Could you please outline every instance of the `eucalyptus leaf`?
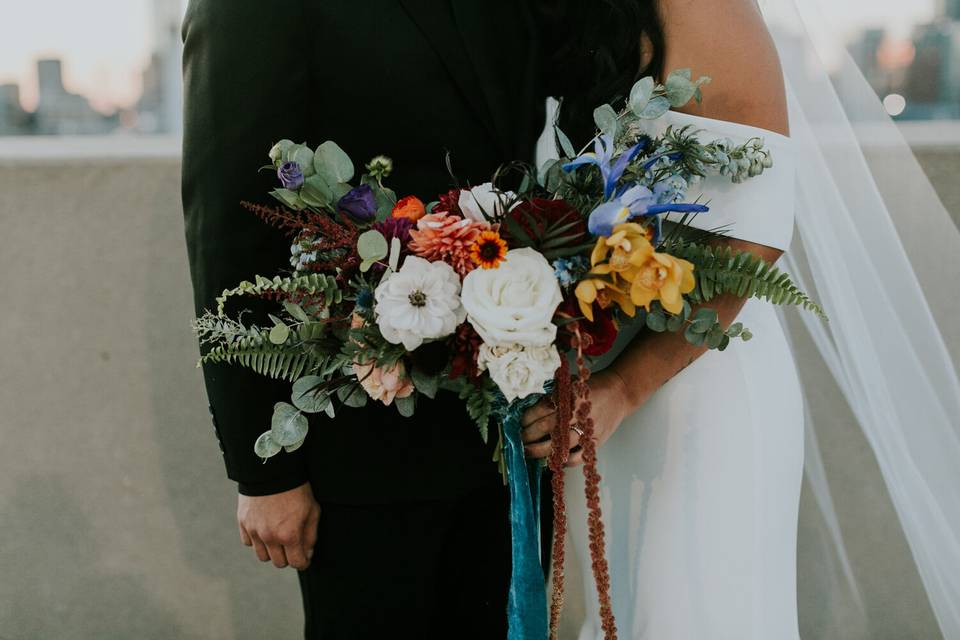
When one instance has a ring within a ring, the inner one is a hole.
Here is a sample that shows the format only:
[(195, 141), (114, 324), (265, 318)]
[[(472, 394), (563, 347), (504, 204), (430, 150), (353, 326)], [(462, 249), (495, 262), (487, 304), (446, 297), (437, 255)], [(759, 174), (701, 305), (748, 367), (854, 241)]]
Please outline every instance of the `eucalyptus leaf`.
[(695, 346), (701, 346), (705, 340), (706, 334), (693, 331), (693, 325), (689, 325), (685, 331), (684, 336), (687, 341)]
[(404, 417), (410, 417), (414, 415), (415, 407), (415, 394), (410, 394), (412, 395), (402, 398), (398, 397), (394, 399), (394, 402), (400, 415)]
[(664, 96), (657, 96), (652, 98), (641, 113), (637, 114), (639, 118), (648, 119), (655, 119), (663, 116), (670, 108), (670, 101)]
[(743, 330), (743, 323), (737, 322), (730, 325), (726, 332), (729, 337), (734, 338), (739, 336)]
[(293, 383), (291, 398), (293, 405), (298, 409), (306, 413), (317, 413), (325, 410), (330, 403), (330, 391), (319, 387), (326, 381), (318, 376), (312, 375), (301, 377)]
[(325, 179), (319, 175), (313, 175), (305, 179), (300, 191), (300, 196), (308, 205), (316, 207), (325, 207), (330, 205), (334, 202), (335, 198), (331, 187)]
[(278, 345), (284, 344), (290, 335), (290, 330), (288, 326), (284, 324), (275, 324), (269, 333), (269, 339), (271, 343)]
[(337, 398), (346, 406), (356, 408), (365, 406), (367, 402), (368, 396), (359, 383), (352, 383), (342, 386), (337, 389)]
[(721, 326), (719, 324), (715, 324), (711, 330), (706, 334), (706, 343), (709, 349), (717, 349), (726, 337)]
[(615, 136), (617, 132), (618, 121), (617, 114), (610, 104), (604, 104), (594, 110), (593, 115), (594, 121), (600, 131), (611, 136)]
[(291, 147), (288, 151), (287, 156), (289, 161), (295, 162), (299, 165), (304, 176), (308, 177), (314, 174), (314, 168), (313, 164), (314, 156), (314, 152), (305, 145), (299, 144)]
[(646, 318), (646, 326), (653, 331), (658, 332), (664, 332), (667, 328), (667, 320), (663, 313), (658, 311), (647, 313)]
[(272, 162), (276, 165), (282, 164), (288, 160), (288, 151), (296, 145), (292, 140), (286, 139), (282, 139), (273, 146), (268, 153), (269, 156)]
[(559, 126), (554, 125), (554, 131), (563, 153), (568, 158), (573, 158), (577, 155), (572, 143), (567, 135), (561, 130)]
[[(547, 188), (550, 173), (554, 168), (560, 166), (560, 161), (554, 157), (545, 161), (541, 166), (537, 173), (537, 181), (540, 186)], [(428, 214), (432, 207), (428, 205), (427, 210)], [(431, 205), (435, 205), (437, 203), (431, 203)]]
[(254, 447), (254, 451), (256, 455), (265, 460), (275, 455), (280, 452), (282, 446), (273, 439), (269, 430), (262, 433), (255, 442)]
[(309, 319), (306, 313), (300, 305), (287, 301), (283, 301), (283, 306), (284, 308), (290, 316), (301, 322), (307, 322)]
[(694, 314), (690, 328), (697, 333), (705, 333), (711, 330), (718, 321), (718, 316), (715, 310), (707, 308), (701, 308)]
[(354, 177), (354, 166), (349, 156), (333, 141), (326, 141), (318, 147), (314, 155), (314, 168), (317, 174), (329, 178), (331, 183), (347, 183)]
[(433, 375), (428, 375), (418, 368), (414, 367), (411, 373), (411, 379), (417, 391), (431, 399), (435, 398), (439, 388), (439, 376)]
[(283, 188), (277, 188), (270, 192), (270, 194), (286, 206), (295, 210), (300, 210), (304, 208), (304, 202), (297, 192)]
[(287, 446), (295, 444), (305, 438), (308, 430), (308, 422), (306, 417), (293, 405), (283, 402), (275, 403), (274, 411), (271, 421), (271, 437), (278, 445)]
[(304, 439), (292, 445), (284, 446), (283, 448), (287, 453), (291, 453), (295, 451), (301, 447), (305, 441)]
[(749, 330), (745, 329), (740, 333), (740, 338), (745, 342), (750, 340), (753, 338), (753, 334)]
[(680, 107), (688, 103), (694, 97), (697, 87), (690, 79), (680, 74), (674, 73), (669, 76), (665, 85), (665, 94), (672, 107)]
[(655, 82), (653, 78), (648, 76), (641, 79), (635, 83), (631, 90), (627, 104), (630, 110), (639, 117), (647, 106), (653, 94), (655, 86)]
[(666, 329), (671, 332), (675, 332), (680, 330), (684, 323), (684, 318), (680, 315), (671, 315), (667, 320)]
[(359, 236), (357, 244), (358, 255), (365, 261), (375, 261), (385, 258), (388, 254), (389, 248), (386, 239), (382, 233), (372, 229), (365, 232)]

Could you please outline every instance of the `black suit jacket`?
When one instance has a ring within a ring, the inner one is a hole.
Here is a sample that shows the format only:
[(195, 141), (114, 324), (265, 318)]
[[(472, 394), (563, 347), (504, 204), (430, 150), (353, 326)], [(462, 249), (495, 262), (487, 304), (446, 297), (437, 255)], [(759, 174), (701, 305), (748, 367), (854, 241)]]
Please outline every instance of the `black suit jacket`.
[[(535, 142), (543, 123), (543, 97), (538, 86), (538, 37), (528, 8), (522, 0), (307, 0), (283, 3), (260, 0), (191, 0), (183, 23), (185, 103), (182, 191), (186, 237), (197, 313), (212, 306), (219, 292), (257, 274), (271, 275), (288, 266), (289, 241), (238, 206), (241, 199), (266, 202), (277, 177), (259, 170), (271, 145), (282, 137), (315, 145), (333, 139), (360, 165), (381, 152), (394, 158), (395, 171), (389, 182), (400, 196), (415, 194), (427, 202), (452, 185), (443, 160), (449, 150), (455, 174), (463, 184), (484, 182), (504, 160), (533, 160)], [(269, 426), (274, 402), (289, 401), (290, 386), (237, 367), (219, 364), (204, 366), (204, 376), (215, 430), (229, 477), (239, 482), (241, 493), (256, 495), (278, 492), (311, 480), (322, 501), (386, 502), (451, 496), (471, 487), (500, 481), (489, 452), (455, 395), (442, 392), (435, 401), (419, 402), (415, 417), (405, 420), (393, 409), (371, 402), (363, 409), (339, 408), (336, 419), (313, 415), (306, 444), (294, 454), (282, 453), (263, 463), (253, 452), (254, 439)], [(262, 323), (265, 310), (249, 305)]]

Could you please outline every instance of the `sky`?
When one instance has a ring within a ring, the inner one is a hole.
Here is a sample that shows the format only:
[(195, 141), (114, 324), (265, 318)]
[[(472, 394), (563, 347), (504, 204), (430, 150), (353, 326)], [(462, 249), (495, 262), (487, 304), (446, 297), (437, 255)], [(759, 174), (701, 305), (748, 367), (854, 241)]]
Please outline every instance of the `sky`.
[[(140, 73), (148, 61), (151, 45), (152, 0), (0, 0), (0, 84), (13, 82), (21, 85), (21, 99), (26, 109), (33, 109), (36, 99), (35, 60), (45, 57), (61, 57), (64, 61), (65, 84), (69, 90), (89, 96), (94, 107), (106, 112), (120, 106), (130, 106), (141, 91)], [(838, 45), (864, 27), (882, 26), (901, 36), (907, 36), (911, 24), (929, 18), (933, 13), (935, 0), (797, 0), (817, 3), (838, 34)], [(182, 0), (166, 0), (177, 4)]]

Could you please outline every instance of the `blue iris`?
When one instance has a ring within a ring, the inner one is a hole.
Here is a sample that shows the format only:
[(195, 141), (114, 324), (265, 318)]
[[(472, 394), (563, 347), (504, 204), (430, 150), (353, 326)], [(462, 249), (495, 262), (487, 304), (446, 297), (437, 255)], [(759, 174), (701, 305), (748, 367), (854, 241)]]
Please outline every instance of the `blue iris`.
[(604, 184), (604, 199), (609, 199), (614, 192), (617, 183), (630, 163), (650, 142), (649, 138), (644, 138), (638, 143), (623, 153), (614, 162), (613, 155), (615, 146), (612, 135), (606, 134), (597, 137), (594, 142), (594, 151), (585, 153), (562, 166), (563, 170), (569, 172), (577, 167), (585, 165), (595, 165), (600, 169)]
[[(636, 217), (653, 216), (669, 212), (698, 213), (710, 210), (706, 205), (667, 202), (661, 203), (659, 194), (642, 185), (637, 184), (625, 190), (612, 200), (601, 204), (591, 212), (588, 222), (588, 230), (595, 236), (610, 236), (615, 226)], [(656, 217), (654, 242), (659, 241), (660, 219)]]

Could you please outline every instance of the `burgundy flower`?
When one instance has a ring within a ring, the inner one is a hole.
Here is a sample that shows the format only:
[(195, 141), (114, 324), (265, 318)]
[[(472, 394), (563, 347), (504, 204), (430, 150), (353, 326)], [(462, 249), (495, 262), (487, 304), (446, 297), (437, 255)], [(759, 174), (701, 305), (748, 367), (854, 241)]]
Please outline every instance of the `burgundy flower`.
[[(602, 355), (611, 349), (617, 336), (618, 329), (613, 318), (613, 308), (601, 309), (598, 304), (593, 307), (594, 321), (583, 318), (575, 298), (571, 296), (566, 298), (557, 311), (557, 315), (566, 318), (577, 318), (583, 344), (583, 354), (594, 357)], [(571, 349), (570, 332), (561, 330), (558, 340), (563, 349)]]
[(431, 211), (431, 213), (444, 213), (456, 215), (462, 217), (463, 215), (458, 203), (461, 189), (450, 189), (446, 194), (441, 194), (438, 198), (438, 202)]
[[(552, 253), (566, 248), (577, 247), (590, 242), (586, 219), (579, 211), (563, 200), (555, 200), (534, 198), (530, 200), (521, 201), (505, 215), (511, 222), (505, 221), (501, 226), (501, 233), (512, 247), (521, 246), (530, 246), (544, 253), (540, 244), (547, 242)], [(532, 245), (525, 241), (520, 235), (525, 235), (532, 241)], [(522, 234), (517, 232), (518, 227)]]

